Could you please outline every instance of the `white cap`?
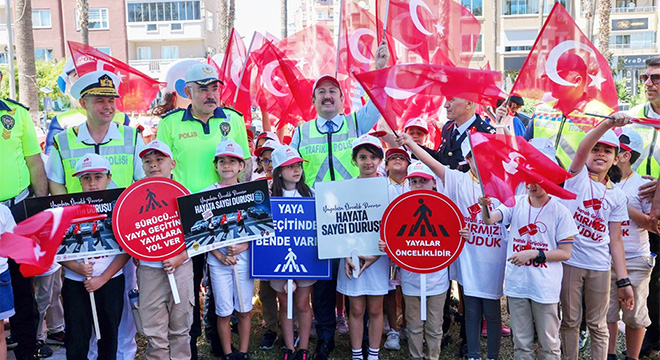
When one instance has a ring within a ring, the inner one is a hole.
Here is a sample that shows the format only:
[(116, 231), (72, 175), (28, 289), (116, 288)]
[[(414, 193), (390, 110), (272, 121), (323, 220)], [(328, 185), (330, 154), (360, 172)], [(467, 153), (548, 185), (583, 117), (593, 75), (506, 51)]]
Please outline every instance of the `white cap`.
[(256, 156), (260, 156), (264, 151), (273, 150), (278, 148), (283, 145), (278, 141), (276, 140), (267, 139), (260, 147), (255, 150), (255, 154)]
[(86, 154), (77, 161), (74, 174), (71, 176), (76, 177), (82, 176), (87, 173), (110, 173), (110, 169), (111, 167), (109, 161), (104, 157), (100, 155), (93, 153)]
[(119, 97), (118, 88), (121, 81), (118, 76), (111, 72), (107, 71), (93, 71), (82, 76), (71, 86), (71, 93), (72, 97), (78, 100), (86, 95), (100, 96), (115, 97)]
[(416, 177), (420, 177), (428, 179), (434, 179), (435, 175), (431, 169), (421, 161), (416, 161), (408, 166), (407, 173), (407, 178)]
[(382, 145), (378, 138), (375, 137), (370, 135), (363, 135), (353, 141), (352, 148), (353, 150), (357, 148), (359, 146), (369, 144), (377, 147), (378, 148), (382, 150)]
[(189, 67), (186, 72), (185, 77), (185, 83), (193, 82), (201, 86), (207, 86), (213, 83), (218, 82), (222, 83), (218, 78), (218, 74), (215, 68), (208, 64), (198, 63)]
[(408, 128), (412, 127), (416, 127), (420, 128), (426, 132), (428, 135), (429, 131), (428, 126), (426, 122), (422, 119), (418, 117), (408, 120), (404, 126), (403, 131), (405, 132)]
[(239, 159), (244, 160), (244, 153), (242, 148), (239, 144), (232, 140), (228, 140), (219, 143), (216, 148), (215, 157), (221, 156), (225, 156), (234, 157)]
[(317, 86), (317, 85), (324, 81), (329, 81), (333, 82), (341, 91), (341, 87), (340, 84), (337, 79), (334, 76), (327, 74), (320, 76), (314, 83), (313, 86), (313, 94)]
[(398, 147), (400, 148), (391, 148), (387, 149), (385, 156), (385, 160), (389, 159), (391, 156), (398, 155), (404, 156), (407, 160), (408, 162), (412, 162), (409, 154), (405, 149)]
[(558, 164), (556, 157), (556, 151), (551, 140), (547, 138), (542, 138), (538, 137), (530, 140), (529, 143), (535, 148), (545, 155), (554, 162)]
[(190, 59), (185, 59), (172, 63), (167, 69), (164, 79), (166, 86), (163, 90), (163, 93), (172, 93), (176, 92), (180, 95), (185, 95), (184, 89), (185, 87), (185, 76), (188, 69), (193, 66), (200, 63), (199, 61)]
[(641, 154), (643, 150), (643, 141), (640, 135), (633, 129), (629, 127), (622, 127), (622, 132), (619, 136), (620, 143), (620, 147), (628, 151), (633, 151)]
[(263, 131), (265, 132), (261, 132), (256, 138), (255, 141), (257, 142), (262, 139), (264, 138), (272, 140), (276, 140), (279, 141), (279, 139), (275, 132), (269, 131)]
[(62, 73), (58, 76), (57, 83), (59, 90), (63, 93), (67, 92), (66, 91), (67, 81), (68, 75), (72, 72), (76, 70), (74, 65), (73, 58), (69, 58), (64, 65)]
[(287, 166), (295, 163), (307, 161), (300, 157), (299, 153), (293, 147), (286, 145), (278, 147), (273, 151), (271, 155), (274, 169), (283, 166)]
[(146, 155), (152, 152), (157, 151), (167, 156), (171, 159), (173, 159), (173, 155), (169, 146), (165, 143), (161, 141), (157, 140), (153, 140), (145, 146), (145, 148), (139, 153), (139, 157), (142, 158)]
[(600, 137), (600, 139), (596, 143), (600, 143), (617, 148), (621, 147), (620, 146), (620, 142), (618, 137), (613, 130), (609, 129)]

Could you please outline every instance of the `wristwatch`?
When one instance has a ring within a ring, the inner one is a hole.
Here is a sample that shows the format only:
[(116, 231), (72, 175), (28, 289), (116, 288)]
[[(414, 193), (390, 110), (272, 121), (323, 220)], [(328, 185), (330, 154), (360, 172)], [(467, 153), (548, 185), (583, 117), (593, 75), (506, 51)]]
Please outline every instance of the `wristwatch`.
[(615, 283), (617, 287), (618, 288), (622, 288), (628, 286), (632, 286), (632, 285), (629, 278), (624, 278), (617, 280)]
[(537, 264), (541, 264), (545, 262), (546, 261), (546, 257), (544, 252), (542, 249), (538, 249), (539, 253), (535, 259), (534, 260)]

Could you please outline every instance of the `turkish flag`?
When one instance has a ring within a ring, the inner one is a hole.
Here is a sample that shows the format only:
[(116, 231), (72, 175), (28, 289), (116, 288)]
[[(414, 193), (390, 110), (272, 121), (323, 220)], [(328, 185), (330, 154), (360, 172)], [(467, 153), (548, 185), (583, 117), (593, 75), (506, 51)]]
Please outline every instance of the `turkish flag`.
[(39, 275), (48, 270), (53, 262), (57, 250), (62, 241), (67, 230), (72, 223), (86, 222), (106, 218), (104, 214), (99, 215), (93, 205), (75, 205), (45, 210), (21, 222), (10, 232), (3, 233), (0, 237), (0, 256), (11, 258), (20, 265), (20, 270), (24, 277), (31, 277)]
[[(391, 34), (405, 49), (407, 53), (398, 53), (403, 62), (419, 62), (446, 65), (450, 64), (467, 67), (469, 64), (478, 42), (481, 30), (480, 22), (471, 14), (469, 10), (453, 0), (376, 0), (376, 18), (387, 23), (387, 33)], [(382, 38), (382, 27), (379, 23), (378, 38)]]
[(542, 187), (547, 193), (565, 199), (575, 199), (576, 195), (558, 186), (570, 177), (570, 174), (529, 143), (522, 136), (514, 137), (509, 135), (480, 133), (471, 129), (470, 138), (473, 157), (476, 163), (484, 190), (485, 195), (496, 198), (506, 206), (511, 207), (515, 205), (515, 191), (520, 183), (535, 183)]
[(383, 117), (393, 130), (401, 130), (406, 122), (412, 118), (419, 117), (428, 121), (436, 119), (445, 97), (449, 99), (456, 97), (462, 98), (479, 104), (484, 103), (494, 106), (498, 98), (506, 96), (497, 84), (501, 81), (502, 75), (498, 72), (438, 65), (420, 64), (402, 64), (373, 71), (357, 74), (355, 76), (379, 110)]
[(556, 2), (537, 38), (535, 43), (521, 70), (511, 91), (523, 97), (536, 99), (550, 104), (567, 116), (576, 110), (581, 111), (592, 101), (597, 101), (610, 108), (609, 114), (618, 108), (618, 96), (609, 63), (582, 32), (568, 13), (560, 3)]
[(124, 112), (131, 112), (146, 113), (163, 85), (149, 76), (126, 64), (94, 48), (84, 44), (71, 41), (67, 41), (69, 46), (77, 72), (78, 78), (90, 72), (101, 70), (111, 71), (121, 79), (118, 89), (120, 97), (116, 101), (117, 110)]

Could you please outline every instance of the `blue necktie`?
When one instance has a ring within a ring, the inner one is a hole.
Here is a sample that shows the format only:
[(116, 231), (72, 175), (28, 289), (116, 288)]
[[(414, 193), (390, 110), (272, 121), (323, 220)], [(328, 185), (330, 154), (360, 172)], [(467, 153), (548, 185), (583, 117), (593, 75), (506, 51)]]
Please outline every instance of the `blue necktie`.
[(332, 133), (334, 132), (335, 124), (331, 121), (327, 121), (326, 124), (327, 131), (328, 133)]

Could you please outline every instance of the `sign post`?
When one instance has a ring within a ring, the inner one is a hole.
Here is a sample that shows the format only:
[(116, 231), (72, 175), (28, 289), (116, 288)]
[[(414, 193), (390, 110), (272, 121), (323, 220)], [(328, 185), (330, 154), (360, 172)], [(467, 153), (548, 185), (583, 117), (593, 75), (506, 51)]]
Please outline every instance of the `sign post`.
[(459, 234), (459, 230), (465, 227), (464, 219), (458, 207), (448, 198), (444, 195), (434, 191), (424, 190), (415, 190), (403, 194), (392, 201), (385, 211), (382, 222), (381, 231), (381, 236), (386, 245), (385, 249), (390, 259), (403, 269), (420, 274), (421, 320), (426, 320), (426, 274), (444, 269), (457, 259), (464, 245), (464, 241)]
[[(119, 243), (124, 250), (133, 257), (145, 261), (163, 261), (178, 254), (185, 249), (185, 243), (181, 226), (180, 216), (177, 206), (176, 197), (188, 195), (189, 191), (183, 186), (177, 182), (168, 178), (158, 177), (153, 177), (140, 180), (133, 184), (124, 191), (117, 201), (112, 221), (113, 229)], [(181, 303), (173, 272), (168, 274), (168, 278), (172, 291), (175, 304)]]

